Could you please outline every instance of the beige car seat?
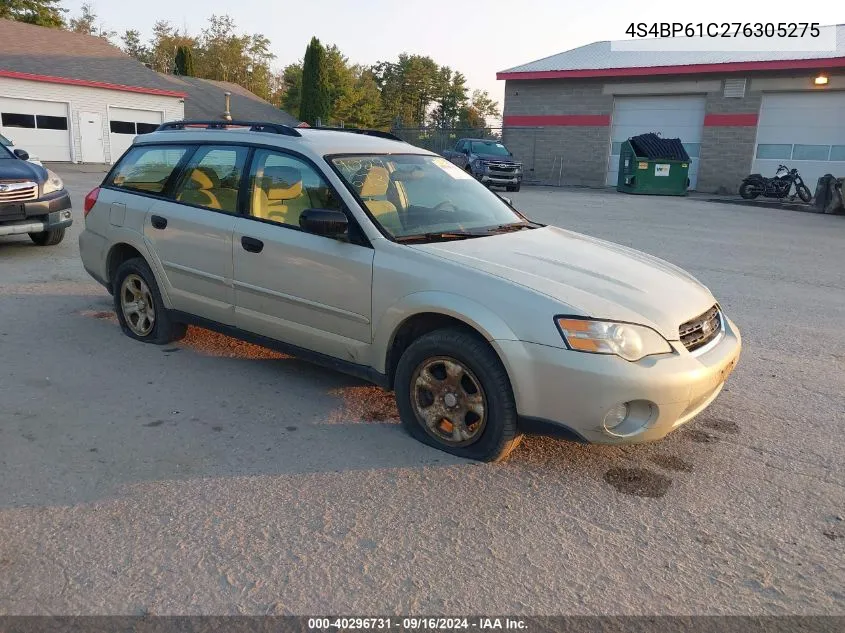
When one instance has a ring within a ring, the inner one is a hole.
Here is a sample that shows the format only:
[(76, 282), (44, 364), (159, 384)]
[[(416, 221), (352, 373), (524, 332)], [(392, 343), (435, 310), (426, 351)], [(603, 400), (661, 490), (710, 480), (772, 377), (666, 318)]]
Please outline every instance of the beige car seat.
[(387, 199), (387, 195), (390, 182), (389, 172), (385, 167), (373, 166), (368, 168), (363, 180), (359, 193), (360, 196), (371, 213), (388, 231), (395, 235), (401, 233), (403, 228), (395, 205)]
[(253, 216), (299, 227), (299, 218), (303, 210), (311, 207), (310, 199), (303, 187), (301, 170), (288, 166), (265, 167), (262, 175), (256, 177), (256, 186), (254, 187), (252, 211)]
[(177, 201), (203, 206), (214, 209), (222, 209), (220, 202), (214, 192), (214, 183), (211, 174), (201, 168), (194, 168), (177, 197)]

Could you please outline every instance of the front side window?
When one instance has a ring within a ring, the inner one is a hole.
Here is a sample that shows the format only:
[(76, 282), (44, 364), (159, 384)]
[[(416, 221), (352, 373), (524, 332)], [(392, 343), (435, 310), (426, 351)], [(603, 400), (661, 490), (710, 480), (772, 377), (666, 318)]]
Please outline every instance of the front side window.
[(270, 150), (257, 150), (253, 157), (251, 178), (250, 213), (254, 217), (290, 226), (299, 227), (299, 219), (303, 211), (310, 208), (337, 210), (342, 210), (342, 205), (323, 177), (308, 163), (294, 156)]
[(111, 185), (115, 187), (148, 193), (159, 194), (163, 192), (168, 180), (188, 150), (185, 146), (162, 146), (158, 145), (146, 146), (134, 146), (124, 157), (116, 167), (113, 173)]
[(374, 219), (398, 241), (456, 239), (487, 236), (505, 230), (516, 230), (535, 226), (511, 208), (498, 196), (461, 169), (444, 158), (427, 155), (369, 155), (336, 157), (331, 161), (341, 176), (362, 201)]
[(174, 192), (177, 201), (231, 213), (237, 213), (238, 194), (248, 151), (247, 147), (235, 146), (200, 146), (187, 165)]

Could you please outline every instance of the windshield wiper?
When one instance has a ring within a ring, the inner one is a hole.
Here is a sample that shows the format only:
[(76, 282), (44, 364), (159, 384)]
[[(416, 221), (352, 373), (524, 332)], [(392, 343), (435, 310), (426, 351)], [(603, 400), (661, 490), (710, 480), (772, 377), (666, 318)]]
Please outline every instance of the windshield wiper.
[(465, 239), (481, 237), (490, 234), (486, 232), (482, 233), (476, 233), (460, 231), (446, 231), (442, 232), (431, 232), (395, 237), (396, 241), (400, 243), (417, 242), (443, 241)]
[(541, 225), (531, 222), (518, 222), (514, 223), (503, 224), (486, 229), (490, 233), (500, 233), (517, 231), (528, 228), (529, 229), (537, 228)]

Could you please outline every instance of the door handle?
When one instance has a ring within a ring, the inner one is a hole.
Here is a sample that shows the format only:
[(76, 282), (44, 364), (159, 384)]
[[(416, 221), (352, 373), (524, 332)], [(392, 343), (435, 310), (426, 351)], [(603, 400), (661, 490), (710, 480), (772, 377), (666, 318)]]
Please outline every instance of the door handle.
[(151, 223), (154, 228), (159, 229), (165, 229), (167, 225), (167, 219), (163, 217), (156, 215), (151, 215)]
[(264, 245), (263, 241), (250, 237), (246, 236), (242, 236), (241, 241), (242, 246), (246, 251), (254, 253), (259, 253), (263, 250)]

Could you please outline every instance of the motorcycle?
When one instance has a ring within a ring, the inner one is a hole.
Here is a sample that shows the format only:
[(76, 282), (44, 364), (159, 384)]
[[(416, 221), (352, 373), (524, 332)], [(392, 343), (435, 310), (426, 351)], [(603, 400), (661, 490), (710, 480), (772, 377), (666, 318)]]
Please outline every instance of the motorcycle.
[[(786, 199), (794, 185), (797, 196), (807, 204), (812, 199), (812, 195), (796, 168), (790, 169), (780, 164), (774, 178), (766, 178), (760, 174), (752, 174), (744, 179), (739, 189), (740, 196), (744, 199), (754, 199), (761, 195), (767, 198)], [(795, 193), (789, 199), (795, 199)]]

